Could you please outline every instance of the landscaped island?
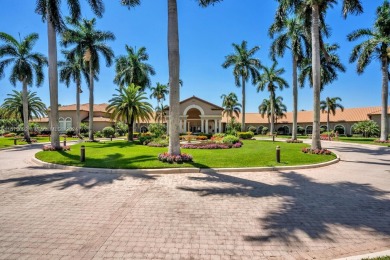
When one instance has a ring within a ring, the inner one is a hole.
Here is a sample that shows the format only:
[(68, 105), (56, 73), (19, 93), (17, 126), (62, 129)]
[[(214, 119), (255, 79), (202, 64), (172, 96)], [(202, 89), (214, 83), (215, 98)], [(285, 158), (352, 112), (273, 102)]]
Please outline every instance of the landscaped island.
[[(287, 166), (312, 164), (324, 162), (332, 160), (336, 158), (335, 154), (329, 155), (322, 155), (304, 154), (301, 149), (309, 146), (301, 143), (295, 144), (280, 142), (249, 140), (243, 140), (243, 146), (238, 149), (215, 149), (211, 150), (199, 149), (182, 149), (183, 153), (191, 154), (194, 158), (192, 163), (173, 164), (163, 163), (158, 160), (157, 155), (167, 151), (167, 147), (152, 147), (140, 145), (136, 142), (132, 143), (121, 141), (76, 144), (72, 146), (70, 151), (40, 152), (35, 155), (37, 159), (47, 162), (68, 165), (88, 167), (105, 168), (139, 169), (156, 168), (183, 168), (187, 167), (206, 168), (223, 168), (246, 167)], [(85, 144), (86, 154), (86, 162), (80, 162), (80, 146)], [(281, 152), (281, 163), (276, 163), (275, 158), (275, 154), (276, 146), (280, 146)]]

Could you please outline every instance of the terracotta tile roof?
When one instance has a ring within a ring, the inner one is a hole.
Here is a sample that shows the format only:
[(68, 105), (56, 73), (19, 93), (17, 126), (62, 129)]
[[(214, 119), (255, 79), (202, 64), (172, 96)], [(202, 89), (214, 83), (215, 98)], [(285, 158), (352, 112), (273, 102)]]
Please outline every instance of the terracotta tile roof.
[[(370, 115), (381, 115), (382, 111), (381, 107), (379, 110), (371, 112), (371, 113), (368, 114)], [(390, 114), (390, 107), (388, 107), (388, 114)]]
[[(93, 122), (113, 122), (113, 120), (109, 118), (105, 117), (93, 117)], [(84, 122), (88, 122), (89, 118), (88, 117), (83, 120), (81, 121)]]
[(224, 110), (223, 108), (207, 101), (195, 96), (193, 96), (184, 100), (180, 101), (180, 105), (181, 104), (187, 101), (192, 99), (196, 99), (202, 102), (214, 107), (212, 110)]
[[(107, 109), (108, 104), (104, 103), (100, 104), (94, 104), (94, 112), (106, 112), (106, 107)], [(76, 104), (71, 104), (73, 105), (66, 105), (59, 107), (59, 111), (76, 111)], [(85, 111), (89, 112), (89, 103), (85, 103), (87, 104), (82, 104), (80, 105), (80, 109), (81, 111)]]

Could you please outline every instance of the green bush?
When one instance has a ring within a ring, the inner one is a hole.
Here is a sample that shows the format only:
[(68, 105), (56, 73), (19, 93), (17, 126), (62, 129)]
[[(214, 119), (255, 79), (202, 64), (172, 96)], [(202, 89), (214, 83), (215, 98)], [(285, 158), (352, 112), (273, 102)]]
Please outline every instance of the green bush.
[(303, 135), (305, 133), (305, 129), (301, 126), (298, 126), (297, 129), (298, 134)]
[(166, 133), (167, 130), (165, 125), (163, 124), (156, 124), (154, 123), (149, 125), (149, 131), (154, 135), (157, 137), (161, 137), (162, 135)]
[(85, 123), (81, 123), (80, 126), (80, 133), (83, 134), (88, 133), (89, 131), (89, 126), (86, 124)]
[(223, 137), (222, 142), (226, 144), (234, 144), (238, 142), (239, 142), (239, 138), (233, 135), (225, 135), (227, 136)]
[(128, 127), (125, 123), (121, 122), (117, 122), (115, 126), (115, 129), (117, 133), (121, 136), (124, 136), (128, 131)]
[(267, 134), (268, 130), (269, 130), (268, 127), (263, 127), (262, 129), (262, 133), (263, 135)]
[(70, 128), (66, 130), (66, 136), (71, 137), (75, 135), (75, 132), (73, 128)]
[(248, 128), (248, 132), (249, 131), (253, 133), (256, 133), (257, 130), (256, 127), (252, 126), (249, 126)]
[(141, 135), (139, 138), (140, 145), (141, 144), (146, 145), (151, 142), (154, 137), (150, 135)]
[(254, 133), (250, 131), (248, 132), (237, 132), (237, 137), (243, 139), (249, 139), (253, 138), (254, 134)]
[(152, 139), (147, 145), (149, 146), (156, 147), (167, 147), (169, 144), (167, 139), (157, 138)]
[(113, 136), (115, 134), (115, 130), (111, 127), (106, 127), (104, 128), (103, 128), (102, 132), (103, 136), (107, 138)]
[(100, 138), (104, 136), (102, 134), (101, 131), (98, 131), (95, 133), (95, 137)]

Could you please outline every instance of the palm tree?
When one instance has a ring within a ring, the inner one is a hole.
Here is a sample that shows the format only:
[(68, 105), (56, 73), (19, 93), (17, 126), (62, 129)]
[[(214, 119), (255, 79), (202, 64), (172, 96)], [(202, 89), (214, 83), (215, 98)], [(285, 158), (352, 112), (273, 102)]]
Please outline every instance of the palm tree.
[(354, 41), (365, 37), (366, 40), (354, 47), (350, 58), (350, 62), (354, 62), (357, 61), (357, 70), (358, 74), (362, 74), (366, 68), (374, 58), (378, 59), (381, 63), (382, 83), (382, 101), (381, 124), (381, 131), (380, 140), (383, 141), (388, 140), (389, 129), (388, 128), (388, 117), (387, 113), (388, 109), (388, 83), (390, 79), (389, 67), (390, 57), (390, 18), (389, 14), (390, 10), (390, 6), (389, 1), (385, 0), (382, 6), (377, 8), (377, 18), (373, 29), (360, 29), (353, 32), (347, 36), (349, 41)]
[(222, 113), (222, 115), (227, 115), (227, 122), (230, 122), (228, 117), (233, 118), (235, 114), (235, 116), (239, 117), (239, 113), (241, 112), (241, 105), (238, 101), (238, 99), (235, 93), (232, 92), (228, 94), (229, 95), (224, 94), (220, 97), (223, 99), (222, 106), (224, 109)]
[[(282, 103), (283, 99), (281, 96), (277, 96), (279, 97), (276, 97), (273, 103), (275, 104), (274, 107), (274, 112), (276, 116), (275, 119), (275, 123), (277, 122), (277, 118), (281, 118), (286, 116), (285, 113), (287, 112), (287, 108), (285, 104)], [(266, 114), (268, 121), (269, 127), (271, 130), (271, 119), (270, 121), (271, 115), (271, 99), (263, 99), (262, 103), (259, 105), (258, 109), (263, 119)]]
[(25, 115), (30, 121), (34, 118), (38, 118), (45, 117), (47, 112), (46, 106), (38, 96), (37, 98), (37, 93), (35, 92), (28, 91), (27, 96), (27, 108), (28, 106), (27, 114), (25, 114), (24, 107), (25, 102), (24, 101), (24, 96), (23, 91), (19, 91), (13, 90), (13, 94), (6, 94), (10, 97), (4, 99), (4, 103), (0, 106), (3, 111), (5, 116), (9, 118), (16, 118), (24, 121)]
[[(339, 44), (334, 44), (330, 45), (328, 44), (324, 44), (324, 51), (321, 51), (321, 84), (320, 89), (323, 90), (325, 86), (331, 83), (336, 80), (337, 80), (338, 76), (338, 72), (345, 72), (346, 70), (344, 66), (341, 62), (339, 57), (336, 52), (339, 48)], [(304, 58), (301, 64), (301, 73), (299, 77), (299, 82), (301, 87), (303, 87), (307, 78), (311, 87), (313, 86), (312, 75), (313, 71), (312, 70), (312, 64), (310, 58)]]
[(274, 102), (275, 106), (275, 115), (276, 115), (275, 119), (275, 123), (277, 123), (277, 120), (278, 118), (283, 119), (281, 118), (286, 117), (287, 107), (283, 102), (283, 97), (279, 96), (277, 96)]
[(128, 134), (128, 142), (133, 141), (133, 131), (134, 121), (148, 121), (152, 117), (153, 113), (153, 109), (150, 103), (146, 102), (147, 98), (145, 92), (140, 91), (141, 87), (132, 84), (126, 88), (120, 88), (116, 90), (120, 94), (114, 94), (112, 99), (109, 100), (109, 104), (107, 108), (107, 113), (112, 113), (112, 117), (117, 121), (122, 121), (126, 123), (129, 129)]
[(163, 123), (166, 115), (166, 111), (170, 108), (166, 105), (161, 104), (161, 105), (156, 107), (155, 110), (155, 119), (158, 123), (161, 119), (161, 123)]
[(82, 57), (78, 54), (70, 56), (68, 52), (64, 51), (65, 56), (67, 61), (61, 61), (57, 64), (61, 67), (60, 74), (60, 81), (65, 83), (68, 88), (72, 80), (76, 85), (76, 134), (80, 136), (80, 94), (82, 93), (81, 84), (81, 80), (84, 69), (83, 65), (83, 61)]
[(344, 111), (344, 107), (337, 101), (341, 101), (343, 100), (339, 97), (332, 97), (334, 98), (327, 97), (326, 100), (321, 101), (320, 107), (322, 112), (324, 113), (325, 111), (327, 114), (327, 131), (331, 130), (330, 129), (329, 118), (330, 113), (334, 114), (333, 115), (333, 117), (336, 113), (336, 109), (339, 108), (342, 110), (340, 111)]
[(143, 91), (151, 85), (150, 75), (155, 75), (155, 71), (153, 67), (149, 64), (144, 62), (150, 59), (145, 47), (141, 47), (138, 51), (134, 48), (127, 45), (125, 45), (127, 56), (123, 55), (119, 56), (116, 60), (116, 75), (114, 81), (114, 83), (122, 87), (129, 84), (133, 83), (137, 86), (141, 86), (141, 90)]
[(100, 59), (99, 54), (101, 54), (105, 60), (107, 67), (111, 65), (114, 55), (112, 49), (104, 43), (109, 40), (114, 40), (115, 36), (110, 32), (102, 31), (95, 29), (96, 19), (89, 20), (83, 19), (80, 21), (72, 22), (69, 18), (68, 21), (73, 27), (73, 29), (65, 29), (61, 43), (66, 47), (70, 45), (76, 45), (69, 52), (70, 55), (76, 55), (80, 53), (84, 55), (83, 59), (87, 64), (89, 68), (88, 77), (89, 75), (89, 139), (94, 141), (93, 128), (93, 116), (94, 94), (94, 77), (100, 72)]
[(234, 65), (233, 74), (235, 78), (235, 83), (238, 87), (242, 86), (242, 107), (241, 130), (245, 132), (245, 103), (246, 99), (245, 92), (245, 84), (251, 77), (252, 81), (252, 84), (255, 84), (260, 74), (259, 70), (261, 66), (260, 60), (256, 58), (253, 58), (254, 54), (261, 48), (256, 46), (249, 50), (248, 50), (246, 41), (244, 41), (239, 45), (234, 43), (232, 44), (235, 52), (225, 57), (225, 61), (222, 65), (223, 68), (227, 68)]
[(262, 103), (259, 105), (258, 109), (263, 119), (266, 114), (268, 121), (269, 126), (270, 124), (270, 120), (271, 110), (270, 99), (263, 99)]
[(43, 70), (43, 66), (47, 65), (47, 59), (42, 54), (32, 51), (35, 44), (39, 37), (38, 34), (34, 33), (28, 35), (22, 40), (18, 41), (10, 35), (0, 31), (0, 41), (4, 41), (4, 45), (0, 46), (0, 59), (5, 58), (0, 61), (0, 79), (5, 75), (4, 71), (7, 66), (11, 65), (12, 67), (10, 77), (10, 81), (13, 86), (16, 86), (17, 80), (22, 84), (23, 108), (24, 137), (27, 142), (30, 142), (30, 139), (28, 123), (28, 94), (27, 85), (32, 86), (34, 77), (35, 77), (36, 85), (39, 86), (43, 83), (44, 77)]
[[(57, 149), (60, 145), (58, 121), (59, 121), (58, 112), (58, 80), (57, 57), (57, 47), (56, 32), (62, 32), (65, 28), (65, 26), (60, 9), (61, 5), (61, 0), (37, 0), (35, 12), (41, 16), (43, 21), (47, 21), (48, 40), (49, 74), (50, 104), (50, 108), (51, 136), (51, 146)], [(79, 0), (68, 0), (67, 5), (70, 11), (71, 19), (75, 21), (79, 20), (81, 15), (81, 9)], [(104, 10), (103, 0), (88, 0), (88, 3), (96, 16), (101, 17)]]
[[(168, 0), (168, 52), (169, 74), (169, 80), (170, 94), (169, 103), (170, 101), (169, 110), (169, 145), (168, 152), (173, 155), (180, 155), (180, 140), (179, 136), (180, 130), (180, 123), (179, 125), (180, 117), (180, 104), (179, 71), (180, 64), (179, 45), (178, 22), (177, 0)], [(122, 0), (121, 3), (129, 8), (134, 7), (140, 4), (140, 0)], [(211, 4), (222, 1), (223, 0), (198, 0), (200, 6), (205, 7)]]
[(271, 116), (271, 120), (270, 133), (273, 134), (274, 132), (274, 127), (275, 117), (274, 119), (275, 111), (275, 92), (278, 87), (282, 91), (284, 87), (288, 88), (289, 86), (286, 80), (280, 76), (285, 72), (284, 68), (277, 68), (278, 63), (275, 60), (271, 67), (260, 66), (264, 71), (260, 76), (257, 91), (263, 91), (266, 89), (270, 94)]
[(309, 55), (310, 46), (309, 41), (309, 37), (306, 28), (305, 28), (302, 20), (296, 17), (290, 18), (284, 16), (281, 20), (275, 21), (272, 25), (269, 30), (269, 34), (272, 39), (277, 35), (271, 46), (270, 52), (273, 59), (277, 56), (283, 57), (286, 49), (290, 49), (292, 56), (293, 82), (293, 116), (292, 139), (295, 140), (297, 139), (297, 123), (298, 101), (298, 79), (297, 75), (298, 67), (304, 57)]
[[(169, 90), (167, 85), (164, 85), (157, 82), (156, 85), (156, 87), (152, 87), (151, 89), (152, 93), (151, 92), (150, 98), (156, 98), (157, 100), (157, 107), (163, 107), (163, 105), (162, 101), (165, 100), (166, 95), (169, 93)], [(161, 101), (161, 105), (160, 103)]]
[(354, 14), (358, 14), (364, 12), (360, 0), (319, 0), (315, 1), (311, 0), (278, 0), (280, 8), (278, 8), (277, 16), (280, 17), (286, 16), (288, 12), (294, 11), (297, 16), (304, 20), (306, 28), (311, 28), (311, 49), (313, 73), (312, 72), (313, 82), (313, 122), (312, 149), (321, 149), (320, 132), (320, 102), (321, 80), (321, 71), (320, 50), (321, 46), (320, 37), (320, 27), (325, 25), (324, 21), (327, 10), (338, 3), (342, 3), (342, 12), (345, 19), (349, 13)]

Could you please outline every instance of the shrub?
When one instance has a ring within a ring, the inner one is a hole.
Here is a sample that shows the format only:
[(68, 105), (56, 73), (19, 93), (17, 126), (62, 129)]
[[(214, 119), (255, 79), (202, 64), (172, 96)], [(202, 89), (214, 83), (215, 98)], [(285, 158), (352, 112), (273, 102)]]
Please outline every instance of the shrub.
[(303, 127), (299, 126), (298, 125), (297, 130), (298, 134), (303, 135), (305, 133), (305, 129)]
[(166, 133), (167, 130), (165, 125), (163, 124), (150, 124), (149, 127), (149, 131), (154, 135), (157, 137), (161, 137), (162, 135)]
[(160, 153), (158, 156), (158, 160), (164, 162), (173, 163), (177, 163), (190, 162), (194, 159), (193, 158), (191, 155), (183, 153), (180, 155), (170, 155), (170, 154), (166, 152), (167, 153)]
[(248, 132), (237, 132), (237, 137), (241, 139), (252, 139), (254, 135), (254, 133), (250, 131)]
[(156, 139), (152, 139), (147, 145), (147, 146), (156, 147), (166, 147), (170, 144), (168, 144), (168, 140), (166, 139), (158, 138), (154, 138)]
[(304, 141), (300, 140), (295, 139), (297, 140), (291, 139), (287, 139), (286, 142), (289, 143), (304, 143), (302, 142)]
[(196, 136), (196, 140), (206, 140), (209, 138), (207, 136), (203, 135), (198, 135), (200, 136)]
[(263, 135), (267, 134), (268, 130), (269, 130), (268, 127), (263, 127), (261, 132)]
[(115, 132), (114, 137), (116, 138), (122, 136), (117, 132)]
[(117, 122), (115, 126), (115, 128), (116, 132), (120, 134), (120, 136), (124, 136), (128, 131), (128, 127), (125, 123), (121, 122)]
[(151, 136), (141, 134), (141, 137), (140, 135), (139, 140), (140, 144), (146, 145), (152, 141), (153, 137)]
[(70, 128), (66, 130), (66, 134), (69, 138), (70, 137), (75, 135), (75, 132), (73, 128)]
[(353, 125), (352, 129), (353, 133), (357, 134), (363, 134), (363, 137), (378, 136), (380, 132), (379, 126), (376, 122), (371, 120), (369, 120), (365, 121), (359, 122)]
[(81, 123), (80, 126), (80, 133), (83, 134), (88, 133), (89, 131), (89, 126), (86, 124), (85, 123)]
[(311, 154), (324, 155), (330, 155), (332, 154), (331, 151), (330, 151), (326, 149), (312, 149), (309, 147), (310, 148), (304, 147), (306, 148), (302, 148), (302, 152), (305, 153)]
[(239, 142), (239, 138), (235, 136), (231, 135), (226, 135), (222, 140), (223, 143), (228, 144), (234, 144), (238, 142)]
[(231, 145), (219, 143), (199, 143), (197, 144), (184, 144), (180, 146), (184, 149), (227, 149), (231, 148)]
[(252, 126), (249, 126), (248, 129), (248, 131), (253, 132), (251, 133), (255, 134), (257, 130), (256, 127)]
[(70, 146), (61, 146), (61, 147), (57, 149), (53, 147), (50, 145), (44, 145), (43, 147), (43, 151), (66, 151), (70, 150)]
[(378, 139), (373, 141), (376, 143), (390, 143), (390, 140), (383, 140), (383, 141)]
[(99, 138), (103, 137), (103, 133), (102, 135), (101, 131), (97, 131), (95, 134), (95, 137)]
[(240, 142), (238, 142), (234, 144), (233, 143), (232, 148), (241, 148), (242, 147), (242, 143)]
[(105, 127), (104, 129), (103, 127), (102, 133), (104, 137), (108, 138), (114, 135), (115, 133), (115, 132), (114, 128), (110, 127)]

